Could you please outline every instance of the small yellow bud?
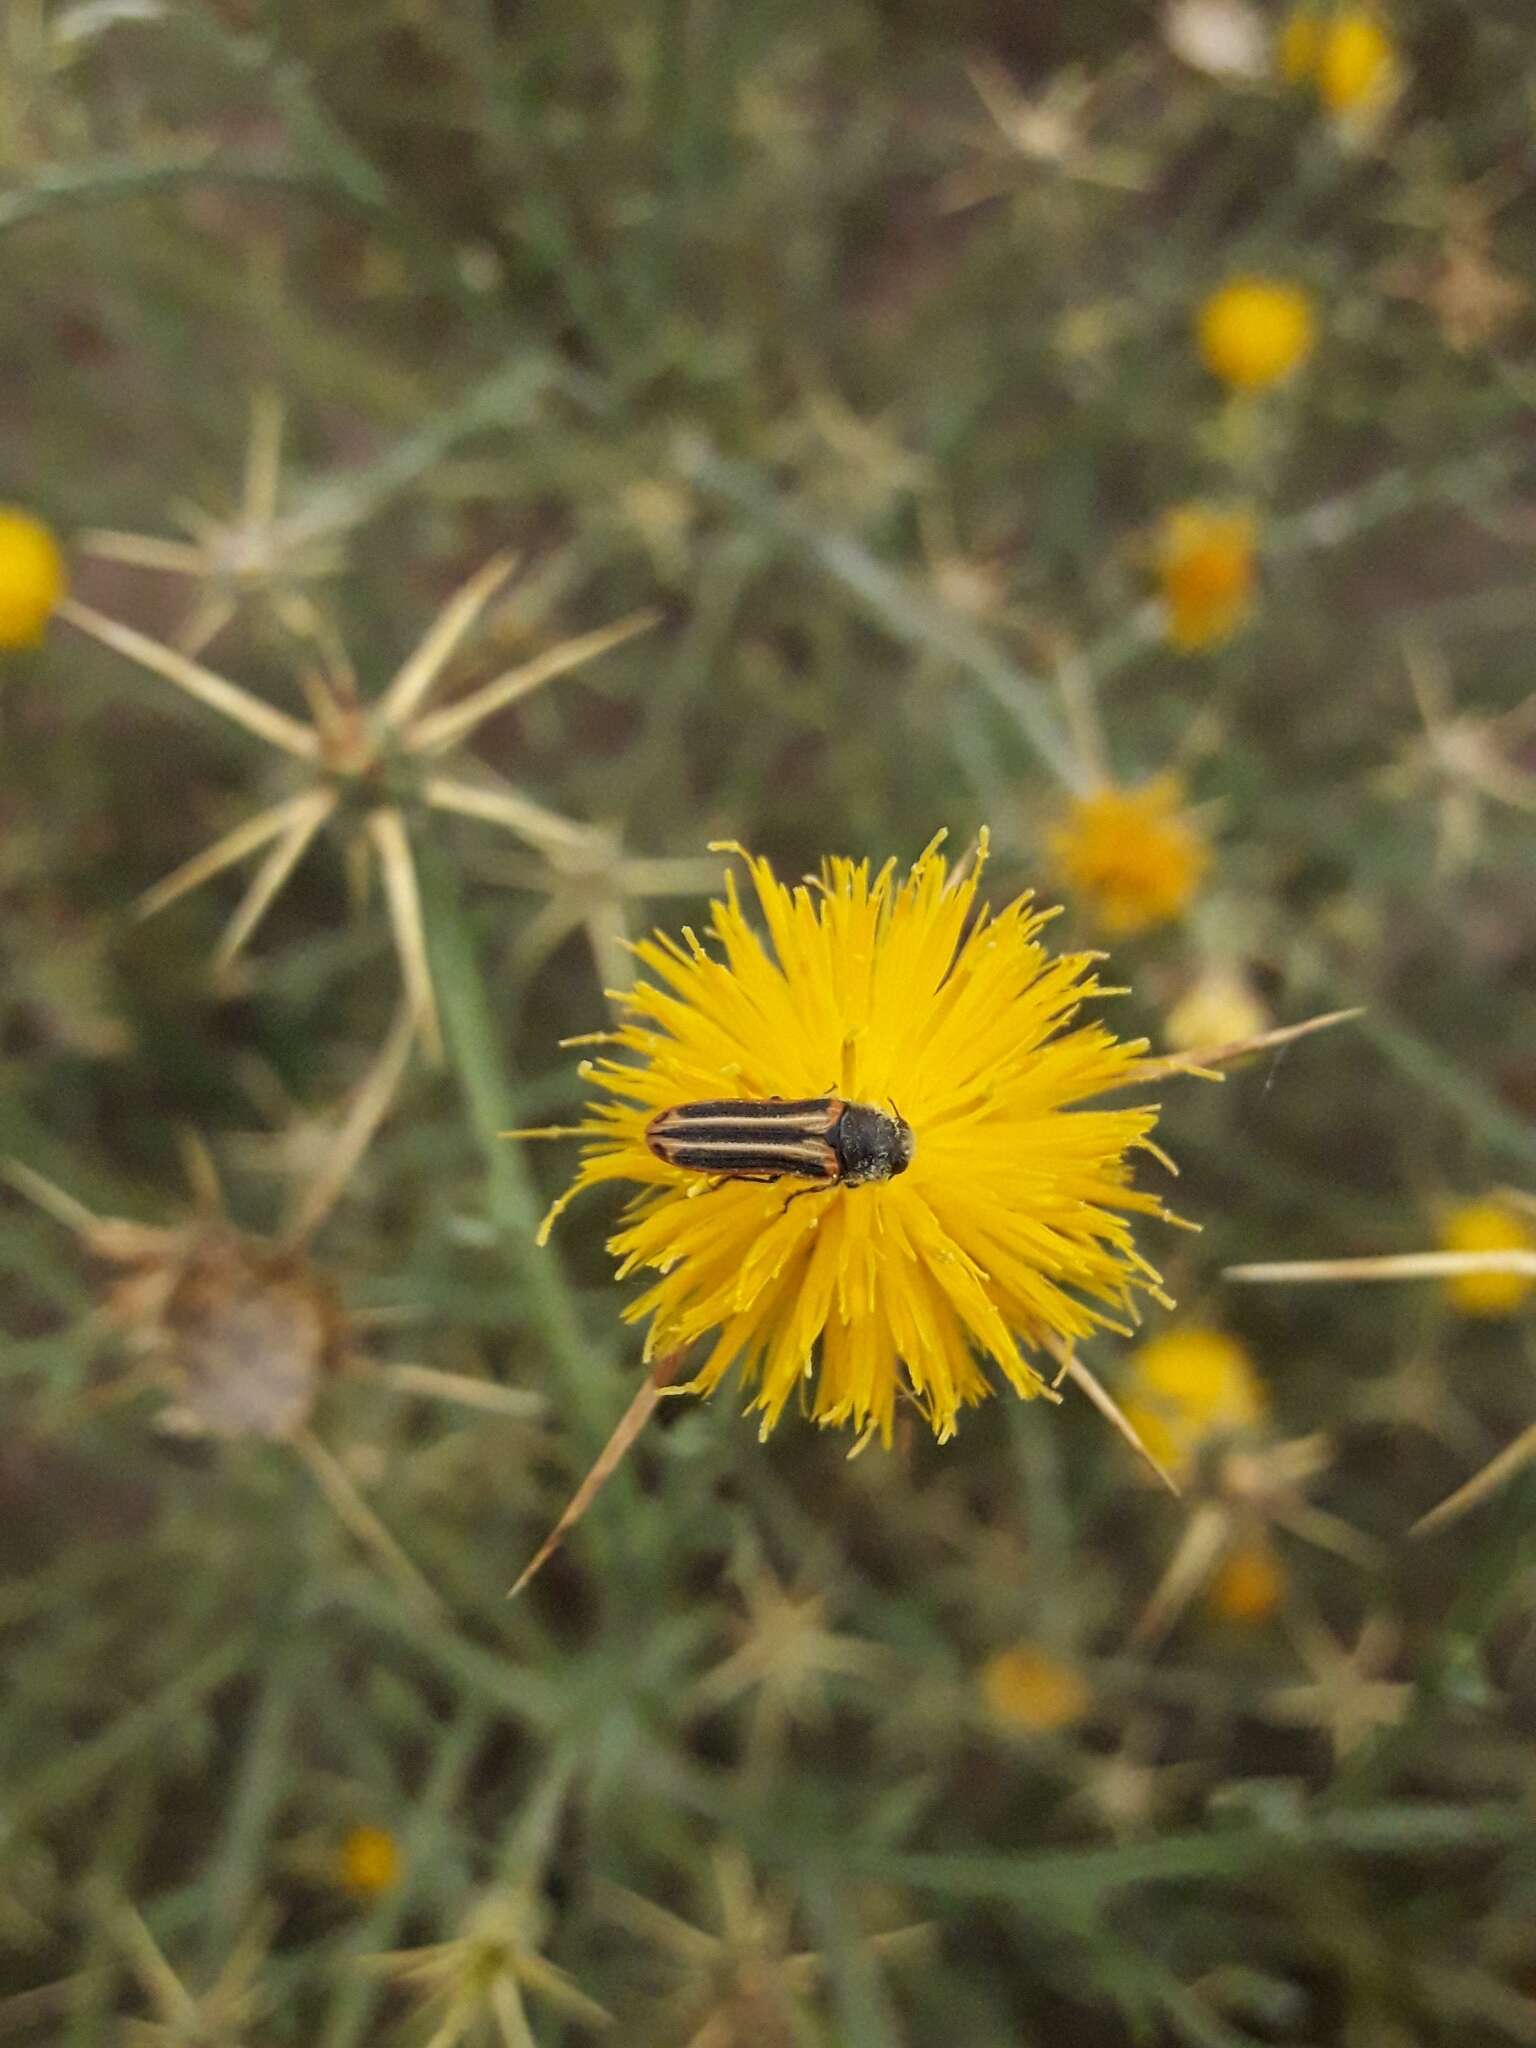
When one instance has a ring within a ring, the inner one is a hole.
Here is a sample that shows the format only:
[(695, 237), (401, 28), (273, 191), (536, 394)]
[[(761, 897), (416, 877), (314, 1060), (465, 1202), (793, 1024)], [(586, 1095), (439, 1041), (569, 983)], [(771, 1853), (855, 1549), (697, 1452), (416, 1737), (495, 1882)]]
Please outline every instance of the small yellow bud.
[[(1536, 1229), (1516, 1212), (1494, 1199), (1469, 1201), (1448, 1213), (1441, 1223), (1440, 1242), (1443, 1249), (1456, 1252), (1536, 1252)], [(1485, 1272), (1456, 1275), (1445, 1280), (1445, 1292), (1453, 1308), (1468, 1316), (1490, 1319), (1504, 1318), (1518, 1312), (1536, 1287), (1536, 1278), (1517, 1272)]]
[(1389, 95), (1397, 68), (1395, 44), (1379, 21), (1365, 10), (1346, 10), (1332, 19), (1323, 30), (1315, 62), (1315, 85), (1320, 100), (1333, 115), (1350, 114), (1377, 103)]
[(1138, 788), (1104, 787), (1073, 800), (1050, 834), (1049, 850), (1073, 892), (1083, 898), (1106, 932), (1132, 935), (1179, 918), (1192, 900), (1210, 863), (1210, 848), (1182, 809), (1182, 787), (1174, 776), (1161, 776)]
[(1270, 1015), (1244, 976), (1232, 967), (1210, 965), (1168, 1012), (1165, 1022), (1165, 1039), (1172, 1051), (1189, 1052), (1232, 1044), (1257, 1035), (1269, 1028)]
[(1201, 360), (1214, 375), (1238, 390), (1258, 390), (1285, 380), (1310, 356), (1315, 345), (1315, 324), (1310, 296), (1295, 284), (1258, 277), (1238, 277), (1229, 281), (1206, 299), (1197, 313), (1197, 342)]
[(340, 1845), (337, 1861), (337, 1878), (341, 1888), (359, 1898), (371, 1898), (393, 1889), (399, 1882), (402, 1861), (397, 1840), (391, 1832), (377, 1826), (362, 1824), (350, 1829)]
[(1163, 1331), (1133, 1352), (1122, 1398), (1123, 1411), (1154, 1457), (1176, 1477), (1187, 1475), (1205, 1444), (1256, 1427), (1264, 1418), (1268, 1402), (1249, 1353), (1238, 1340), (1214, 1328), (1188, 1325)]
[(1254, 1625), (1269, 1618), (1280, 1606), (1285, 1590), (1284, 1573), (1270, 1545), (1261, 1541), (1251, 1541), (1235, 1547), (1221, 1563), (1208, 1590), (1208, 1605), (1215, 1616), (1223, 1621)]
[(1173, 508), (1164, 517), (1159, 543), (1158, 573), (1167, 613), (1167, 632), (1172, 645), (1186, 652), (1219, 645), (1237, 631), (1251, 610), (1255, 584), (1255, 521), (1242, 511), (1224, 512), (1200, 505)]
[(61, 553), (51, 528), (34, 516), (15, 506), (0, 506), (0, 649), (37, 646), (65, 588), (65, 573)]
[(1020, 1643), (993, 1656), (982, 1669), (979, 1682), (983, 1701), (992, 1719), (1010, 1731), (1026, 1734), (1056, 1733), (1082, 1719), (1091, 1708), (1093, 1692), (1077, 1667), (1031, 1643)]

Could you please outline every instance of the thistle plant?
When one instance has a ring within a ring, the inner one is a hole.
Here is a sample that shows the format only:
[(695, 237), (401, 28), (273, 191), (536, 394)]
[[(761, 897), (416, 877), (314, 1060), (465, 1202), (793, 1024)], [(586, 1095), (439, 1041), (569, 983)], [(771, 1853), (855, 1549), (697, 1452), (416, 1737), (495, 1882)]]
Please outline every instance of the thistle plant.
[(236, 2048), (705, 2048), (1529, 2044), (1533, 1188), (1531, 513), (1534, 42), (1520, 5), (1190, 0), (1095, 7), (636, 7), (348, 6), (17, 0), (0, 10), (0, 1161), (0, 2041)]
[(603, 843), (591, 828), (568, 819), (474, 764), (457, 762), (457, 752), (484, 722), (562, 674), (576, 670), (656, 623), (648, 612), (575, 637), (483, 683), (466, 697), (432, 708), (427, 701), (457, 651), (513, 569), (505, 556), (490, 561), (450, 598), (381, 694), (365, 699), (345, 654), (326, 637), (319, 648), (321, 666), (301, 672), (312, 716), (304, 723), (177, 650), (70, 597), (59, 606), (60, 617), (247, 731), (279, 755), (296, 786), (292, 793), (260, 809), (142, 895), (137, 914), (151, 916), (226, 870), (260, 854), (254, 873), (214, 952), (215, 973), (224, 973), (239, 959), (316, 839), (332, 822), (346, 829), (379, 872), (404, 989), (418, 1034), (430, 1053), (441, 1053), (441, 1036), (409, 820), (423, 810), (471, 818), (566, 863)]
[(358, 1164), (394, 1104), (414, 1037), (414, 1019), (403, 1004), (394, 1029), (331, 1128), (319, 1165), (291, 1191), (284, 1227), (272, 1238), (241, 1229), (230, 1220), (216, 1165), (206, 1145), (192, 1136), (182, 1144), (195, 1210), (188, 1221), (164, 1227), (97, 1215), (21, 1161), (0, 1162), (0, 1176), (66, 1227), (105, 1275), (98, 1318), (126, 1359), (116, 1379), (85, 1397), (90, 1408), (153, 1388), (162, 1397), (157, 1426), (179, 1436), (286, 1445), (306, 1468), (325, 1501), (421, 1615), (436, 1615), (439, 1598), (311, 1423), (327, 1383), (341, 1375), (370, 1374), (400, 1392), (522, 1417), (538, 1412), (538, 1397), (408, 1363), (371, 1366), (334, 1278), (313, 1262), (308, 1246), (346, 1192)]
[(79, 534), (76, 544), (95, 557), (169, 575), (191, 587), (193, 606), (173, 637), (175, 649), (192, 660), (201, 655), (251, 600), (259, 598), (277, 618), (301, 626), (309, 615), (312, 587), (338, 574), (345, 561), (345, 533), (321, 521), (284, 511), (281, 501), (284, 416), (280, 395), (269, 388), (254, 394), (239, 496), (232, 513), (221, 517), (193, 504), (175, 508), (187, 536), (174, 538), (99, 528)]

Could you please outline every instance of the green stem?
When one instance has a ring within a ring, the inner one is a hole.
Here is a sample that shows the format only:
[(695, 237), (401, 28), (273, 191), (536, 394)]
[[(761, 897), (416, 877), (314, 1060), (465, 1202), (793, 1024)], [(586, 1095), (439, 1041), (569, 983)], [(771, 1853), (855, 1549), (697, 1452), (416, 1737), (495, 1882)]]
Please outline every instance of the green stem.
[(310, 490), (283, 527), (294, 538), (313, 538), (354, 527), (439, 465), (461, 442), (483, 431), (524, 427), (536, 418), (547, 399), (557, 394), (574, 399), (591, 412), (602, 409), (602, 388), (547, 355), (527, 353), (473, 385), (457, 399), (432, 413), (419, 427), (399, 438), (369, 465), (339, 475)]
[(259, 1886), (267, 1838), (285, 1792), (290, 1728), (298, 1695), (300, 1672), (310, 1644), (297, 1620), (279, 1636), (253, 1714), (218, 1853), (210, 1867), (207, 1883), (209, 1960), (214, 1967), (248, 1917)]
[(844, 1870), (940, 1896), (998, 1899), (1050, 1917), (1097, 1912), (1117, 1892), (1136, 1885), (1243, 1877), (1275, 1862), (1332, 1854), (1421, 1856), (1441, 1851), (1496, 1848), (1524, 1841), (1530, 1824), (1517, 1810), (1495, 1806), (1469, 1807), (1427, 1802), (1300, 1816), (1292, 1827), (1237, 1827), (1185, 1833), (1104, 1848), (1012, 1854), (859, 1852), (843, 1861)]
[(839, 2030), (838, 2039), (848, 2048), (895, 2048), (903, 2037), (879, 1976), (873, 1947), (855, 1923), (844, 1889), (823, 1872), (814, 1869), (806, 1873), (801, 1885), (802, 1900), (824, 1954)]
[(675, 466), (692, 486), (738, 509), (758, 527), (791, 542), (862, 603), (869, 616), (895, 638), (939, 656), (972, 676), (1006, 711), (1043, 767), (1068, 790), (1080, 786), (1083, 773), (1055, 711), (1053, 693), (1044, 681), (1020, 669), (989, 636), (961, 614), (928, 597), (851, 535), (824, 530), (750, 467), (721, 458), (707, 443), (685, 435), (679, 442)]
[[(1508, 1108), (1474, 1075), (1439, 1048), (1384, 1012), (1379, 1000), (1367, 992), (1361, 994), (1364, 1011), (1355, 1028), (1409, 1078), (1439, 1098), (1462, 1118), (1467, 1127), (1497, 1152), (1531, 1165), (1536, 1162), (1536, 1131), (1526, 1119)], [(1352, 1000), (1347, 993), (1336, 999)]]
[(92, 158), (80, 163), (51, 166), (0, 195), (0, 234), (37, 218), (101, 203), (155, 196), (196, 184), (232, 183), (291, 188), (315, 187), (315, 177), (278, 159), (205, 149), (161, 158)]
[[(132, 1896), (139, 1865), (155, 1819), (163, 1784), (153, 1770), (125, 1773), (114, 1786), (108, 1812), (97, 1839), (92, 1874), (98, 1897)], [(59, 2048), (93, 2048), (112, 2035), (111, 2011), (124, 1963), (104, 1915), (97, 1912), (87, 1919), (75, 1974), (75, 1987)]]
[[(350, 1970), (342, 1963), (324, 2027), (316, 2038), (316, 2048), (347, 2048), (379, 2038), (374, 2016), (385, 1989), (385, 1978), (355, 1968), (356, 1958), (391, 1949), (411, 1909), (423, 1907), (421, 1875), (430, 1864), (436, 1842), (463, 1796), (464, 1782), (492, 1719), (484, 1708), (476, 1704), (461, 1707), (456, 1724), (445, 1732), (411, 1824), (402, 1843), (405, 1880), (355, 1931)], [(433, 1914), (428, 1924), (441, 1924), (440, 1914)]]
[(515, 1120), (514, 1100), (508, 1081), (503, 1031), (491, 1013), (470, 927), (464, 913), (458, 878), (445, 852), (423, 838), (418, 841), (420, 878), (431, 963), (450, 1059), (459, 1080), (470, 1125), (485, 1160), (488, 1207), (532, 1320), (537, 1324), (577, 1412), (595, 1429), (604, 1428), (603, 1349), (588, 1338), (578, 1321), (556, 1249), (535, 1243), (542, 1208), (521, 1150), (504, 1135)]
[(178, 1724), (243, 1666), (249, 1654), (249, 1639), (240, 1636), (227, 1641), (163, 1688), (156, 1696), (122, 1715), (97, 1737), (64, 1751), (54, 1763), (34, 1773), (6, 1813), (7, 1832), (14, 1836), (33, 1828), (52, 1810), (82, 1800), (167, 1729)]

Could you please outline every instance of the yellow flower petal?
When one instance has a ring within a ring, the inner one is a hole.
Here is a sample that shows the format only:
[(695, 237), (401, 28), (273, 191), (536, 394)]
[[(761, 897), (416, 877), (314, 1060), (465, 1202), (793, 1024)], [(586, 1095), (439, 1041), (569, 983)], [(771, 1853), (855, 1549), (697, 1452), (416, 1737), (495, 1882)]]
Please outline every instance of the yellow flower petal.
[[(933, 843), (909, 871), (832, 858), (813, 882), (786, 888), (765, 861), (745, 857), (765, 937), (750, 922), (732, 874), (712, 911), (709, 947), (686, 929), (681, 942), (659, 934), (635, 948), (645, 976), (624, 998), (624, 1019), (607, 1053), (582, 1069), (603, 1092), (578, 1128), (587, 1141), (575, 1188), (617, 1179), (641, 1184), (610, 1244), (622, 1276), (644, 1272), (651, 1282), (624, 1313), (647, 1326), (646, 1357), (709, 1341), (688, 1385), (705, 1394), (736, 1370), (767, 1433), (793, 1396), (815, 1422), (890, 1435), (901, 1398), (947, 1439), (962, 1409), (994, 1392), (996, 1375), (1026, 1398), (1043, 1390), (1026, 1349), (1124, 1322), (1158, 1278), (1133, 1247), (1130, 1217), (1165, 1213), (1157, 1197), (1132, 1188), (1128, 1154), (1148, 1144), (1153, 1109), (1080, 1106), (1129, 1079), (1145, 1046), (1075, 1020), (1080, 1005), (1101, 992), (1091, 955), (1050, 956), (1038, 939), (1046, 917), (1024, 896), (993, 915), (977, 903), (980, 870), (953, 872)], [(916, 1134), (916, 1157), (902, 1177), (858, 1186), (720, 1182), (667, 1165), (647, 1148), (645, 1126), (658, 1109), (698, 1100), (828, 1095), (900, 1112)]]

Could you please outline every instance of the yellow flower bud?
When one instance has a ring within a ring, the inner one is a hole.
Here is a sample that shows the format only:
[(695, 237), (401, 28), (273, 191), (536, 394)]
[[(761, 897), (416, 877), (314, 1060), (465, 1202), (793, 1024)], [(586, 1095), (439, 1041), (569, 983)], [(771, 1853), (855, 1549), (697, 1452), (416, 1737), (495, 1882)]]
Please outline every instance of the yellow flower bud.
[(1035, 1645), (1024, 1641), (993, 1656), (982, 1669), (979, 1681), (983, 1701), (992, 1719), (1008, 1731), (1028, 1735), (1058, 1732), (1083, 1718), (1092, 1704), (1091, 1688), (1081, 1672), (1073, 1665)]
[(1164, 775), (1138, 788), (1103, 787), (1074, 800), (1050, 834), (1050, 851), (1071, 888), (1087, 901), (1105, 932), (1132, 935), (1178, 918), (1188, 907), (1209, 865), (1211, 850), (1182, 809), (1182, 789), (1176, 777)]
[[(1448, 1213), (1441, 1223), (1440, 1242), (1443, 1249), (1456, 1252), (1536, 1252), (1536, 1229), (1511, 1208), (1491, 1198), (1467, 1202)], [(1514, 1271), (1470, 1273), (1453, 1276), (1445, 1280), (1445, 1292), (1452, 1306), (1467, 1316), (1492, 1319), (1514, 1315), (1536, 1288), (1536, 1278)]]
[(350, 1829), (341, 1844), (337, 1861), (337, 1879), (342, 1888), (358, 1898), (372, 1898), (392, 1889), (398, 1884), (401, 1872), (401, 1856), (396, 1837), (387, 1830), (373, 1825), (361, 1824)]
[(1265, 1416), (1268, 1401), (1248, 1351), (1238, 1340), (1214, 1328), (1188, 1325), (1169, 1329), (1146, 1342), (1133, 1354), (1122, 1398), (1123, 1410), (1154, 1458), (1176, 1477), (1188, 1473), (1205, 1444), (1257, 1427)]
[(1213, 965), (1205, 970), (1168, 1013), (1165, 1022), (1165, 1039), (1172, 1051), (1190, 1052), (1234, 1043), (1260, 1034), (1270, 1026), (1270, 1015), (1245, 977), (1233, 968)]
[(1221, 512), (1202, 505), (1176, 507), (1163, 518), (1157, 567), (1167, 613), (1167, 635), (1174, 646), (1186, 652), (1218, 645), (1237, 631), (1251, 610), (1255, 584), (1255, 522), (1247, 512)]
[(65, 588), (64, 567), (60, 549), (50, 527), (32, 515), (15, 506), (0, 506), (0, 648), (27, 648), (38, 644)]
[(1208, 1592), (1208, 1604), (1213, 1614), (1221, 1620), (1243, 1624), (1257, 1624), (1269, 1618), (1280, 1606), (1285, 1590), (1284, 1573), (1270, 1545), (1257, 1540), (1240, 1544), (1229, 1553), (1216, 1572)]
[(1310, 356), (1315, 344), (1315, 324), (1310, 296), (1297, 285), (1259, 277), (1238, 277), (1230, 280), (1205, 300), (1197, 315), (1197, 339), (1200, 358), (1213, 375), (1238, 390), (1258, 390), (1285, 380)]
[(1347, 10), (1334, 17), (1323, 29), (1315, 61), (1315, 81), (1317, 93), (1324, 106), (1335, 115), (1355, 112), (1383, 99), (1390, 91), (1397, 67), (1395, 45), (1379, 21), (1365, 10)]

